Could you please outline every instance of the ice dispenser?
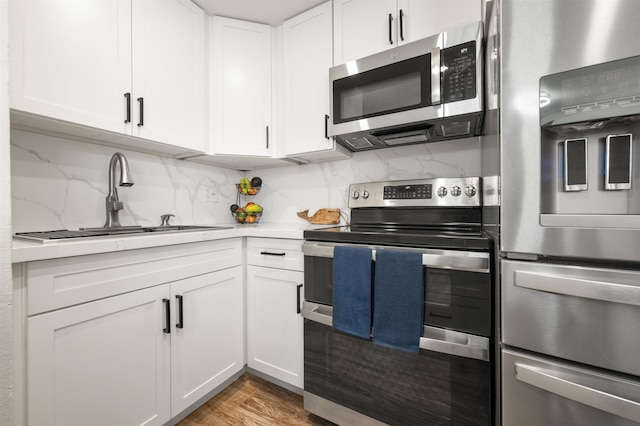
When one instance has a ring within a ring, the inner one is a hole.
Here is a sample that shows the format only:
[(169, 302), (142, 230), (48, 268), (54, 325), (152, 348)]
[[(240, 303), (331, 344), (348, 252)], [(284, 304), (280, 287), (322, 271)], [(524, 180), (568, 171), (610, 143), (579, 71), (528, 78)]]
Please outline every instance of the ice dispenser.
[(636, 141), (640, 136), (640, 56), (627, 58), (545, 76), (540, 79), (541, 196), (541, 210), (540, 223), (544, 226), (579, 227), (625, 227), (640, 228), (640, 196), (638, 188), (640, 175), (636, 152)]

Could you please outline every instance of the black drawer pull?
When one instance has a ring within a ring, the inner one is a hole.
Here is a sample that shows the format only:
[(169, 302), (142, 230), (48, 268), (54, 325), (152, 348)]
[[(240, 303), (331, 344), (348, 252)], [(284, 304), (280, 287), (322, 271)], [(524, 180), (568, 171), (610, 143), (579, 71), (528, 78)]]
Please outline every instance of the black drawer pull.
[(389, 36), (389, 40), (390, 44), (393, 44), (392, 33), (392, 24), (393, 18), (391, 13), (389, 13), (388, 18)]
[(278, 256), (285, 256), (286, 254), (285, 252), (279, 253), (270, 252), (266, 251), (264, 251), (260, 252), (261, 255)]
[(303, 284), (298, 284), (297, 287), (297, 314), (300, 314), (301, 312), (300, 304), (301, 302), (301, 291), (300, 291), (303, 286)]
[(400, 40), (403, 41), (404, 41), (403, 28), (403, 20), (404, 16), (403, 11), (404, 10), (400, 9), (399, 13), (399, 17), (400, 23), (399, 21), (400, 31)]
[(183, 328), (183, 296), (181, 295), (176, 295), (176, 298), (178, 302), (178, 321), (176, 325), (176, 328), (181, 329)]
[(165, 323), (165, 327), (163, 328), (163, 332), (167, 334), (170, 334), (170, 300), (166, 298), (161, 299), (165, 305), (165, 318), (166, 322)]

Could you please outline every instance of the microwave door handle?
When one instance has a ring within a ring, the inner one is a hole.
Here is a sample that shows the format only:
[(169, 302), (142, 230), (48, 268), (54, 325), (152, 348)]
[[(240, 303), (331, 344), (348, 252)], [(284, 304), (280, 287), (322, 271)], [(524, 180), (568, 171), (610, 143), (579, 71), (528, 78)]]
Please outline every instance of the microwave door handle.
[(441, 104), (441, 52), (440, 48), (436, 47), (431, 50), (431, 99), (432, 105), (437, 105)]

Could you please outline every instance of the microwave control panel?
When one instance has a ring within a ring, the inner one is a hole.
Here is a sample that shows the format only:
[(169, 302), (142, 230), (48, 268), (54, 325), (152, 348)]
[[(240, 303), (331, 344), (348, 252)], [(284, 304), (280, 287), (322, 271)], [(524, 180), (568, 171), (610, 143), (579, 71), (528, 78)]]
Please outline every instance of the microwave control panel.
[(476, 97), (476, 42), (472, 41), (441, 50), (442, 87), (444, 102), (454, 102), (468, 99), (472, 99)]

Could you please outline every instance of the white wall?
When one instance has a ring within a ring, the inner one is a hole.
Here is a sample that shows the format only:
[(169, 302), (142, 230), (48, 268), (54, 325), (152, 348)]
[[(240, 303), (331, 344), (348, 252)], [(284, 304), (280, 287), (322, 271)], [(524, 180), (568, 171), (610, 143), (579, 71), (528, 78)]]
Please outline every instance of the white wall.
[(8, 2), (3, 0), (0, 3), (0, 425), (11, 425), (13, 421), (12, 378), (12, 310), (11, 243), (11, 221), (9, 132), (8, 76), (9, 72), (8, 57)]
[[(346, 209), (348, 187), (350, 183), (380, 180), (396, 180), (451, 176), (476, 176), (480, 174), (480, 147), (478, 137), (462, 140), (442, 142), (357, 153), (349, 160), (251, 171), (246, 173), (247, 177), (260, 176), (264, 182), (261, 192), (252, 197), (242, 196), (239, 203), (255, 202), (265, 207), (261, 222), (292, 223), (306, 223), (295, 214), (308, 208), (310, 214), (323, 207)], [(105, 199), (108, 189), (108, 164), (115, 149), (20, 131), (11, 131), (13, 232), (101, 227), (105, 220)], [(235, 185), (244, 174), (238, 171), (123, 150), (135, 183), (133, 187), (117, 189), (125, 208), (120, 214), (121, 225), (158, 225), (160, 214), (171, 213), (176, 215), (174, 224), (217, 224), (234, 223), (228, 207), (237, 200)], [(205, 185), (218, 191), (218, 203), (205, 203), (202, 199), (202, 189)]]

